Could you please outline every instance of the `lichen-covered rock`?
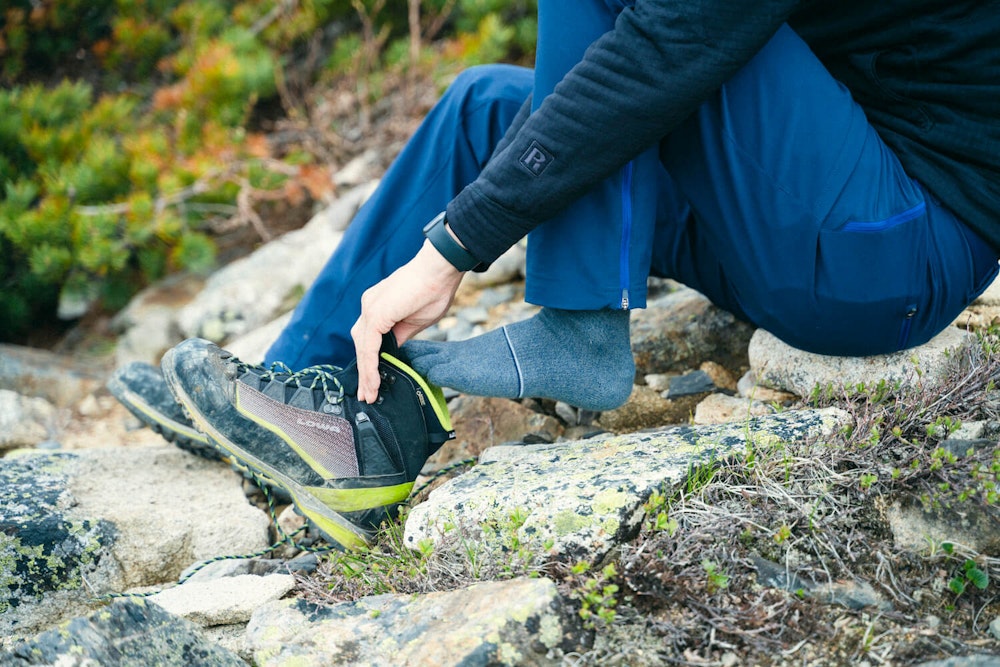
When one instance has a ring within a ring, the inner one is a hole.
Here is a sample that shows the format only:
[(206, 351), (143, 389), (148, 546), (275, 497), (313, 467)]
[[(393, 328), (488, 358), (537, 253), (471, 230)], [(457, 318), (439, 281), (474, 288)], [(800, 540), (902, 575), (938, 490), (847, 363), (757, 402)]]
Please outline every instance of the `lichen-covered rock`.
[(0, 469), (0, 635), (9, 636), (25, 627), (28, 632), (36, 631), (44, 622), (58, 618), (64, 604), (82, 611), (85, 598), (92, 594), (85, 589), (85, 580), (105, 584), (121, 580), (121, 568), (109, 552), (118, 534), (114, 525), (97, 517), (78, 515), (69, 509), (75, 502), (68, 490), (66, 468), (73, 465), (75, 457), (66, 453), (46, 456), (29, 456), (3, 460)]
[(891, 383), (898, 382), (904, 386), (941, 378), (958, 363), (962, 352), (975, 342), (975, 336), (950, 326), (926, 344), (892, 354), (863, 357), (843, 357), (814, 354), (793, 348), (764, 330), (757, 330), (751, 339), (748, 350), (751, 368), (758, 383), (795, 394), (807, 398), (815, 387), (826, 388), (854, 387), (860, 383), (870, 386), (882, 379)]
[(642, 505), (652, 491), (684, 482), (691, 467), (706, 464), (746, 450), (749, 440), (757, 444), (790, 441), (829, 434), (846, 422), (849, 415), (837, 409), (781, 413), (725, 425), (696, 427), (683, 426), (608, 438), (599, 442), (583, 441), (546, 445), (492, 448), (482, 454), (480, 465), (434, 490), (426, 501), (411, 509), (404, 532), (405, 544), (415, 547), (421, 540), (430, 539), (440, 548), (461, 548), (449, 535), (456, 530), (476, 542), (487, 553), (503, 551), (502, 531), (483, 531), (481, 525), (503, 525), (515, 511), (526, 518), (517, 530), (520, 541), (565, 560), (585, 559), (597, 563), (612, 549), (635, 534), (643, 515)]
[(246, 667), (246, 663), (233, 653), (206, 640), (192, 624), (169, 614), (160, 607), (140, 599), (118, 600), (89, 616), (71, 619), (59, 627), (17, 644), (8, 650), (0, 652), (0, 667), (26, 667), (30, 665), (97, 667), (101, 666), (134, 667)]
[(247, 503), (239, 476), (220, 464), (200, 459), (173, 447), (123, 448), (50, 454), (32, 453), (0, 461), (0, 645), (92, 608), (96, 597), (130, 588), (173, 581), (190, 563), (219, 555), (254, 552), (267, 544), (267, 516)]
[(259, 667), (294, 665), (432, 667), (478, 667), (512, 665), (527, 667), (562, 664), (558, 653), (583, 650), (587, 636), (581, 629), (579, 616), (562, 601), (553, 582), (543, 578), (481, 583), (458, 591), (434, 593), (420, 596), (382, 595), (329, 606), (316, 605), (297, 599), (271, 603), (256, 611), (247, 628), (246, 643)]

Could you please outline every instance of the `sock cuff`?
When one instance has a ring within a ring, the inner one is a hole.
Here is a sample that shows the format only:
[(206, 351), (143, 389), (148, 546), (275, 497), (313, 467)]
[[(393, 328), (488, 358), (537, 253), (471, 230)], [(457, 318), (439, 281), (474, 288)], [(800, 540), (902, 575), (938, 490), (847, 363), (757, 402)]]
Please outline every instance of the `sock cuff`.
[(522, 368), (508, 332), (507, 326), (506, 325), (501, 328), (505, 341), (509, 350), (515, 366), (517, 377), (518, 386), (516, 398), (524, 398), (524, 380)]

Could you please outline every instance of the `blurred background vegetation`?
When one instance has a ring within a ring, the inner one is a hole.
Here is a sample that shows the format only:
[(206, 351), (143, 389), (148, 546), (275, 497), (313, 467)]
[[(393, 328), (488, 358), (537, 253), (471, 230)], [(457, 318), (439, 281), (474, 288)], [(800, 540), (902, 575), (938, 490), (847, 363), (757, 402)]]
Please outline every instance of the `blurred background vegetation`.
[(227, 244), (243, 247), (304, 223), (315, 209), (335, 196), (331, 173), (376, 141), (393, 142), (392, 134), (375, 130), (396, 115), (419, 118), (427, 109), (428, 88), (435, 98), (457, 71), (474, 64), (499, 61), (531, 63), (535, 36), (535, 0), (0, 0), (0, 341), (32, 342), (36, 330), (52, 326), (61, 302), (64, 318), (119, 309), (140, 288), (174, 270), (207, 271), (225, 258)]

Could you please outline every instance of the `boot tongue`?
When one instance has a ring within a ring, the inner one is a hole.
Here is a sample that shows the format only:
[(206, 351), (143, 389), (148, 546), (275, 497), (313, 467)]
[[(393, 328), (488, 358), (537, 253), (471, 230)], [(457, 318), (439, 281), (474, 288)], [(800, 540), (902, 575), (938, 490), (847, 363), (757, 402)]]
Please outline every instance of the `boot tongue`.
[[(357, 396), (359, 381), (359, 377), (357, 369), (357, 364), (356, 359), (351, 361), (348, 365), (341, 370), (335, 373), (335, 377), (340, 381), (346, 395)], [(394, 335), (390, 332), (383, 335), (380, 353), (385, 352), (396, 358), (408, 363), (406, 356), (401, 350), (397, 343)]]
[(398, 359), (404, 359), (404, 355), (401, 351), (399, 346), (393, 333), (390, 330), (390, 332), (383, 334), (380, 352), (388, 353), (390, 355)]

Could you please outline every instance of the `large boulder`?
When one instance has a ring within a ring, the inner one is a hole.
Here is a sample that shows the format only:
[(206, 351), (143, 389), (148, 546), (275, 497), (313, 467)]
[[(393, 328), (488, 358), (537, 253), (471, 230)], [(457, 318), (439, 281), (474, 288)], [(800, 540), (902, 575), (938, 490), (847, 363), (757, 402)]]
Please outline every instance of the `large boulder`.
[(747, 365), (746, 348), (754, 330), (752, 326), (735, 318), (732, 314), (715, 306), (703, 295), (687, 287), (680, 287), (675, 290), (649, 300), (646, 309), (635, 311), (631, 319), (631, 342), (638, 375), (684, 371), (699, 367), (703, 362), (713, 361), (731, 369), (739, 369)]
[(95, 667), (99, 665), (119, 667), (246, 667), (246, 663), (235, 654), (207, 640), (193, 624), (171, 615), (158, 606), (140, 599), (116, 600), (106, 608), (85, 617), (72, 618), (59, 627), (17, 644), (8, 650), (0, 652), (0, 667), (26, 667), (30, 665)]
[(815, 354), (796, 349), (763, 330), (757, 330), (750, 341), (748, 351), (752, 371), (758, 383), (806, 397), (815, 389), (854, 387), (862, 383), (869, 387), (881, 380), (902, 385), (914, 385), (919, 382), (943, 378), (961, 360), (961, 353), (975, 343), (975, 336), (950, 326), (924, 345), (892, 354), (861, 357), (844, 357)]
[[(564, 561), (586, 560), (597, 564), (616, 546), (633, 537), (643, 517), (643, 504), (653, 491), (669, 488), (686, 480), (693, 466), (707, 465), (744, 451), (755, 443), (786, 442), (829, 434), (847, 422), (847, 414), (834, 408), (814, 411), (790, 412), (723, 425), (695, 427), (682, 426), (607, 438), (545, 445), (495, 447), (483, 453), (478, 466), (432, 491), (427, 501), (412, 508), (405, 526), (404, 543), (413, 548), (428, 539), (439, 549), (463, 549), (474, 543), (484, 558), (502, 558), (509, 532), (504, 526), (516, 531), (520, 542)], [(517, 513), (524, 521), (511, 526), (511, 517)]]
[(71, 615), (85, 613), (103, 596), (131, 588), (173, 582), (190, 563), (217, 556), (255, 552), (268, 544), (268, 521), (265, 514), (248, 503), (238, 475), (219, 463), (203, 460), (171, 446), (148, 448), (121, 448), (50, 454), (32, 453), (0, 460), (0, 644), (42, 629)]

